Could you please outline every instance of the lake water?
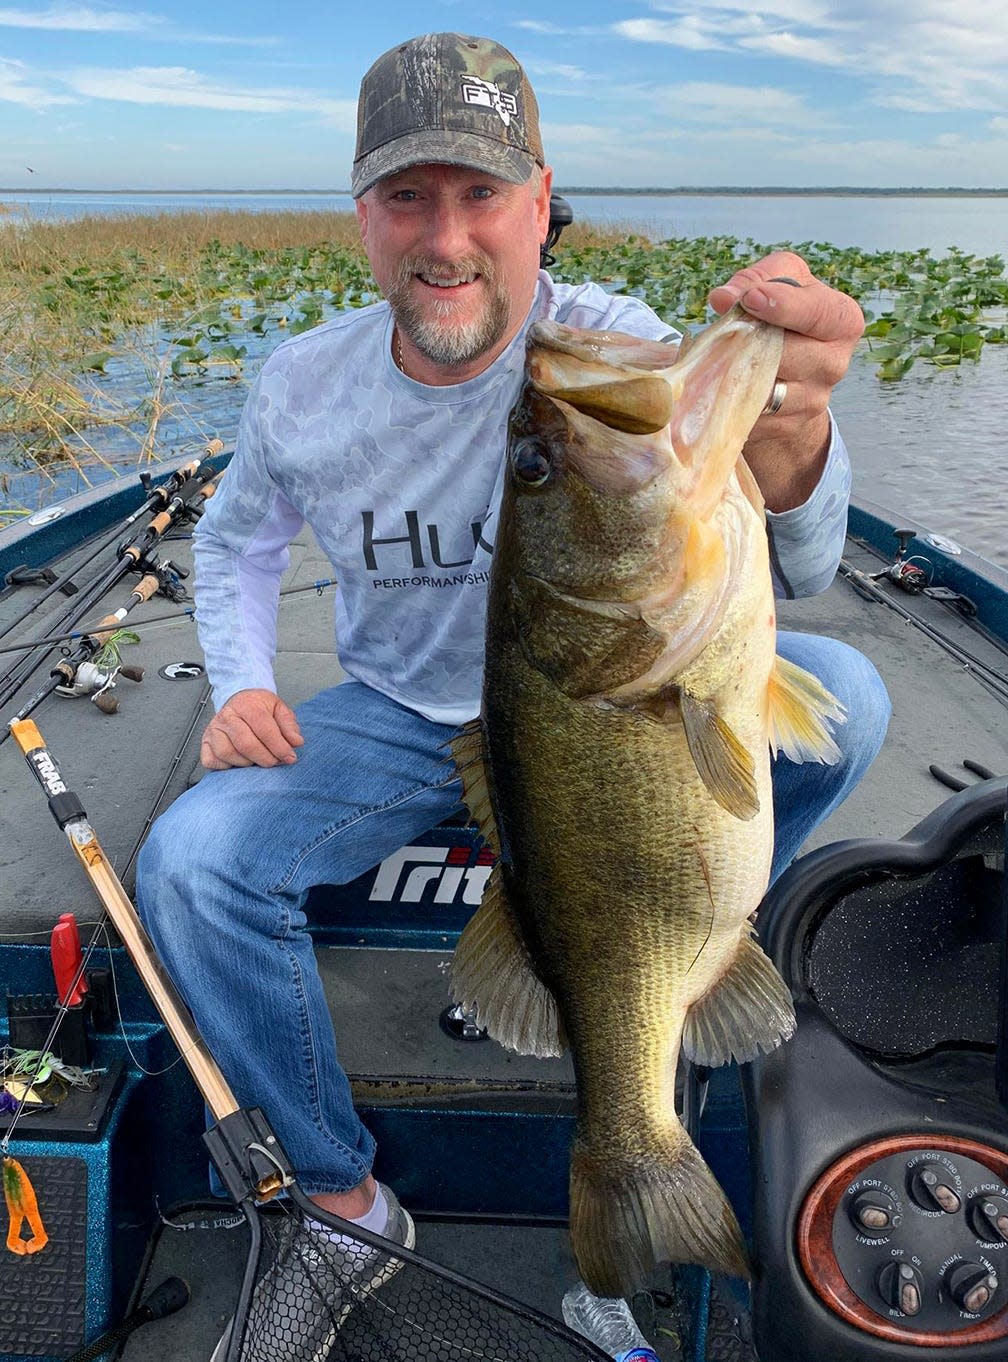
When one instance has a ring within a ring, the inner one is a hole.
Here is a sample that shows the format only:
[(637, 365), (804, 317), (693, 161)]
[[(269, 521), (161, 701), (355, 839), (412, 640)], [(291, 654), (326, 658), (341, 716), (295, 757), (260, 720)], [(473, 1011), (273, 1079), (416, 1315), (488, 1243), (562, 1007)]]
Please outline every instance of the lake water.
[[(1008, 196), (796, 195), (572, 195), (568, 196), (577, 221), (635, 225), (657, 238), (730, 234), (764, 243), (783, 241), (828, 241), (842, 247), (857, 246), (872, 250), (928, 248), (940, 255), (952, 244), (977, 255), (1008, 254)], [(0, 192), (0, 205), (35, 218), (58, 220), (85, 217), (180, 211), (214, 212), (232, 210), (259, 212), (300, 211), (352, 211), (353, 199), (347, 194), (224, 194)]]
[[(898, 384), (881, 384), (866, 353), (856, 355), (849, 374), (835, 392), (833, 406), (855, 465), (855, 492), (963, 542), (1008, 568), (1008, 475), (1005, 471), (1008, 422), (1008, 347), (987, 347), (981, 363), (943, 372), (919, 364)], [(800, 196), (669, 195), (663, 197), (572, 195), (570, 199), (578, 220), (637, 225), (656, 237), (731, 234), (769, 244), (779, 241), (825, 241), (872, 250), (929, 248), (937, 255), (953, 244), (977, 255), (1008, 254), (1008, 197)], [(348, 210), (353, 202), (347, 195), (328, 195), (0, 194), (12, 212), (50, 219), (138, 212), (248, 210)], [(201, 432), (232, 438), (244, 390), (241, 382), (215, 379), (185, 384), (184, 408), (161, 427), (168, 455)], [(77, 475), (70, 473), (45, 492), (15, 476), (10, 482), (9, 499), (29, 506), (77, 490)], [(265, 352), (280, 340), (275, 332), (262, 347)], [(114, 372), (102, 384), (116, 383)]]

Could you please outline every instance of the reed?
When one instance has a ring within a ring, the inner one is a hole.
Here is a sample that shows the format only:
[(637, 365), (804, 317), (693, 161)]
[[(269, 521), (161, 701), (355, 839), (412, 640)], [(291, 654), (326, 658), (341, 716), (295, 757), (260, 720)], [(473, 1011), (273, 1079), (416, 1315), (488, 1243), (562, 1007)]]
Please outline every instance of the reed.
[[(260, 354), (265, 333), (293, 334), (310, 328), (337, 309), (362, 306), (378, 296), (351, 212), (189, 212), (47, 221), (0, 213), (0, 451), (9, 464), (98, 461), (97, 446), (89, 432), (115, 426), (129, 433), (137, 460), (156, 457), (158, 423), (184, 397), (187, 380), (214, 372), (239, 377), (253, 336)], [(941, 368), (978, 358), (985, 345), (1007, 341), (1008, 282), (1002, 258), (979, 259), (954, 250), (938, 261), (924, 251), (872, 253), (814, 241), (795, 245), (816, 274), (868, 305), (884, 304), (866, 332), (883, 379), (899, 379), (918, 358)], [(655, 241), (639, 224), (573, 224), (557, 247), (553, 276), (575, 283), (590, 278), (643, 298), (671, 325), (683, 327), (705, 320), (709, 289), (770, 246), (729, 236)], [(110, 363), (129, 375), (128, 399), (102, 377)]]

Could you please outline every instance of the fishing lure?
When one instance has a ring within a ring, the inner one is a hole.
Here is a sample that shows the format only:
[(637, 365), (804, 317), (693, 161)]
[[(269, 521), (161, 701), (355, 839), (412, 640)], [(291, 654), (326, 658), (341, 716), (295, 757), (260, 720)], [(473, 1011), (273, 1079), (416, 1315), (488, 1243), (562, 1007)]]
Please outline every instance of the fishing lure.
[[(35, 1192), (27, 1173), (18, 1160), (6, 1155), (3, 1159), (2, 1174), (4, 1194), (10, 1219), (7, 1241), (7, 1248), (15, 1254), (24, 1255), (38, 1253), (46, 1247), (49, 1237), (43, 1225)], [(22, 1230), (26, 1222), (32, 1236), (26, 1239), (22, 1237)]]

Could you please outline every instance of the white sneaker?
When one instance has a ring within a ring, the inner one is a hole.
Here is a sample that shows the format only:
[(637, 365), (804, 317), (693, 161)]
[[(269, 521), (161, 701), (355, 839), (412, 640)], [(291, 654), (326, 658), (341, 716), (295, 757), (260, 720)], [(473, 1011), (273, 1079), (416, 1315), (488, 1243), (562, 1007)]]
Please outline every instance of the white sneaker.
[[(397, 1273), (403, 1262), (363, 1242), (351, 1243), (323, 1224), (288, 1220), (282, 1229), (274, 1261), (253, 1290), (240, 1362), (325, 1362), (337, 1334), (353, 1307)], [(412, 1219), (389, 1188), (379, 1183), (390, 1213), (382, 1237), (410, 1249), (415, 1245), (415, 1229)], [(215, 1349), (209, 1362), (224, 1362), (234, 1322), (232, 1318)]]

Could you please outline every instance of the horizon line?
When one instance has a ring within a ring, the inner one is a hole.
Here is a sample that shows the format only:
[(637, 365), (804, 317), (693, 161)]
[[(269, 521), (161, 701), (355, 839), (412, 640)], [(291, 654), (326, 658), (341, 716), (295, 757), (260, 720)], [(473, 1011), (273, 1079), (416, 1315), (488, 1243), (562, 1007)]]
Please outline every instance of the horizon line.
[[(751, 186), (728, 185), (630, 186), (606, 186), (560, 185), (553, 192), (563, 194), (638, 196), (735, 195), (741, 196), (776, 195), (855, 195), (859, 196), (884, 195), (925, 196), (942, 195), (1008, 197), (1008, 187), (918, 186), (868, 186), (846, 185), (785, 186), (781, 185)], [(170, 188), (75, 188), (63, 186), (0, 186), (0, 194), (141, 195), (256, 197), (352, 197), (350, 188), (316, 189), (291, 188), (247, 189), (196, 188), (192, 189)]]

